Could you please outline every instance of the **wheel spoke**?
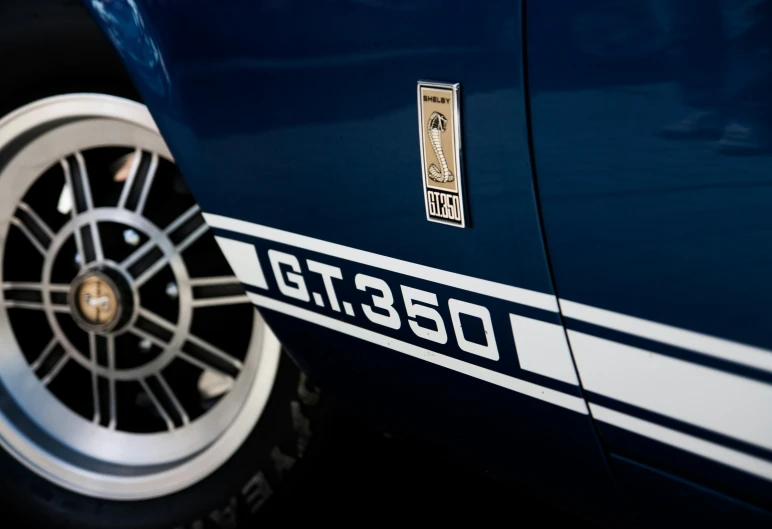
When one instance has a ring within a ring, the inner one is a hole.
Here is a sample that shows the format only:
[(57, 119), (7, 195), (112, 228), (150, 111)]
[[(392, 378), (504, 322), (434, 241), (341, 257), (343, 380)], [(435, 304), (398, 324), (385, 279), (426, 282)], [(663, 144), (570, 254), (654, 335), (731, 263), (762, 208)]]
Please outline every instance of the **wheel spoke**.
[(69, 359), (69, 355), (59, 343), (55, 336), (49, 342), (35, 361), (29, 367), (40, 377), (42, 377), (41, 381), (45, 386), (57, 375)]
[(63, 284), (50, 284), (34, 282), (6, 282), (1, 284), (4, 292), (4, 302), (6, 307), (19, 308), (24, 308), (36, 310), (45, 310), (48, 305), (54, 312), (70, 312), (69, 306), (65, 303), (51, 303), (47, 305), (45, 302), (45, 292), (66, 295), (69, 291), (69, 285)]
[[(69, 188), (73, 197), (73, 207), (71, 211), (73, 220), (80, 214), (94, 209), (88, 175), (84, 158), (79, 151), (72, 155), (60, 161), (65, 177), (66, 184)], [(101, 261), (104, 257), (96, 221), (92, 220), (87, 229), (76, 229), (74, 233), (78, 253), (81, 257), (81, 266), (92, 261)]]
[(44, 363), (49, 356), (53, 350), (57, 343), (56, 337), (53, 337), (34, 362), (30, 366), (33, 371), (37, 371), (38, 368)]
[[(79, 212), (76, 202), (76, 192), (73, 186), (73, 177), (68, 160), (61, 160), (60, 164), (63, 170), (65, 177), (65, 184), (71, 195), (73, 204), (70, 210), (72, 219), (75, 219)], [(81, 229), (74, 229), (74, 236), (76, 244), (76, 250), (77, 254), (80, 258), (78, 264), (82, 267), (85, 263), (85, 257), (83, 241), (82, 241)]]
[(135, 287), (139, 288), (141, 286), (167, 265), (169, 258), (163, 255), (159, 259), (142, 272), (139, 276), (137, 276), (134, 282)]
[(17, 227), (41, 254), (41, 255), (45, 255), (48, 245), (44, 245), (21, 220), (16, 217), (12, 217), (10, 221), (11, 224)]
[(118, 207), (135, 211), (136, 213), (141, 214), (146, 203), (157, 170), (159, 159), (157, 154), (147, 152), (137, 149), (133, 154), (128, 177), (125, 181), (119, 201)]
[(36, 310), (45, 310), (48, 306), (52, 311), (66, 313), (70, 312), (69, 306), (65, 303), (54, 303), (46, 304), (44, 296), (46, 291), (58, 294), (67, 294), (70, 288), (67, 284), (53, 284), (34, 282), (4, 282), (1, 287), (4, 292), (4, 303), (6, 307), (13, 308), (22, 308)]
[[(99, 378), (96, 369), (92, 368), (91, 371), (92, 393), (93, 413), (92, 422), (99, 424), (101, 419), (101, 413), (99, 389)], [(96, 335), (92, 331), (89, 335), (89, 357), (93, 365), (96, 366), (97, 361), (96, 346)]]
[(206, 350), (210, 354), (226, 362), (239, 369), (242, 367), (242, 363), (220, 349), (198, 337), (190, 333), (187, 338), (192, 343), (201, 348)]
[(173, 323), (160, 316), (153, 312), (141, 306), (137, 314), (142, 317), (148, 320), (156, 325), (173, 333), (177, 331), (177, 326)]
[(50, 228), (34, 210), (25, 202), (21, 202), (16, 213), (16, 216), (11, 219), (11, 223), (19, 229), (36, 248), (43, 255), (48, 248), (54, 236), (53, 232)]
[(67, 293), (70, 289), (70, 285), (61, 283), (47, 284), (35, 282), (4, 282), (2, 285), (3, 290), (17, 290), (21, 291), (26, 290), (38, 292), (42, 292), (43, 290), (47, 290), (51, 292), (62, 293)]
[[(218, 359), (238, 370), (242, 368), (242, 363), (217, 347), (194, 335), (189, 333), (186, 337), (186, 341), (185, 345), (193, 345), (189, 349), (198, 352), (202, 351), (206, 354)], [(139, 315), (145, 318), (155, 324), (173, 333), (177, 330), (176, 325), (162, 317), (144, 308), (140, 308)], [(192, 352), (183, 347), (183, 351), (190, 354)]]
[(134, 285), (138, 288), (164, 267), (168, 263), (169, 259), (160, 249), (155, 241), (151, 239), (144, 244), (130, 255), (121, 263), (121, 267), (129, 274), (135, 278)]
[(158, 373), (156, 377), (166, 396), (169, 402), (174, 408), (175, 412), (181, 420), (184, 426), (185, 425), (189, 424), (190, 420), (186, 412), (179, 402), (171, 388), (167, 383), (162, 374)]
[[(121, 267), (135, 279), (134, 284), (137, 289), (145, 283), (168, 264), (170, 257), (161, 250), (157, 241), (151, 239), (135, 251), (121, 263)], [(176, 219), (164, 230), (164, 234), (172, 240), (180, 240), (175, 244), (174, 252), (178, 254), (182, 252), (202, 236), (208, 229), (201, 215), (197, 215), (200, 211), (198, 206), (194, 205)]]
[(200, 209), (198, 205), (194, 205), (176, 219), (165, 228), (164, 233), (173, 240), (179, 240), (175, 248), (178, 253), (181, 253), (202, 236), (209, 229), (200, 213)]
[(229, 373), (230, 369), (224, 369), (201, 360), (184, 352), (179, 352), (177, 356), (188, 363), (205, 371), (212, 371), (222, 376), (232, 378), (235, 376)]
[(149, 340), (152, 343), (158, 346), (163, 348), (168, 346), (168, 342), (144, 330), (134, 326), (129, 329), (129, 332), (141, 338)]
[(194, 215), (200, 211), (199, 205), (194, 205), (187, 210), (173, 221), (166, 227), (164, 231), (167, 235), (173, 233), (179, 228), (186, 222), (191, 219)]
[(236, 284), (240, 284), (239, 280), (234, 276), (212, 276), (208, 277), (191, 278), (190, 283), (192, 287), (201, 287), (216, 286)]
[(208, 231), (208, 226), (204, 223), (187, 236), (183, 241), (179, 243), (176, 247), (177, 252), (181, 253)]
[(163, 407), (145, 379), (138, 379), (145, 393), (151, 401), (156, 409), (163, 419), (167, 426), (167, 430), (171, 431), (175, 429), (174, 423), (171, 418)]
[[(215, 371), (221, 374), (235, 378), (243, 367), (242, 362), (215, 346), (196, 336), (188, 333), (184, 340), (181, 352), (177, 352), (178, 357), (202, 369)], [(177, 326), (145, 308), (140, 308), (139, 315), (152, 323), (168, 332), (173, 333), (177, 332)], [(135, 326), (131, 331), (136, 335), (150, 340), (163, 348), (168, 345), (163, 339)]]
[(239, 360), (231, 356), (215, 346), (194, 335), (189, 334), (182, 348), (181, 357), (188, 361), (197, 360), (200, 366), (203, 365), (207, 369), (213, 370), (234, 378), (237, 376), (243, 366)]
[(53, 367), (48, 373), (41, 381), (43, 385), (48, 385), (59, 373), (69, 359), (69, 354), (65, 352), (57, 363)]
[(84, 159), (81, 153), (77, 152), (72, 155), (60, 161), (65, 176), (65, 180), (73, 197), (73, 208), (74, 214), (85, 213), (93, 208), (92, 196)]
[(189, 281), (193, 292), (193, 296), (192, 307), (199, 307), (216, 306), (249, 303), (251, 302), (244, 292), (243, 287), (239, 281), (235, 276), (223, 276), (217, 277), (194, 278)]
[(194, 299), (192, 302), (192, 307), (196, 308), (200, 307), (219, 306), (224, 305), (245, 304), (251, 302), (246, 294), (239, 295), (218, 297), (209, 297), (201, 299)]
[[(15, 308), (35, 310), (44, 310), (48, 307), (41, 302), (33, 301), (11, 300), (5, 300), (5, 306), (8, 308)], [(53, 303), (48, 306), (53, 312), (64, 313), (70, 313), (70, 306), (63, 304), (53, 304)]]
[[(116, 383), (114, 378), (110, 377), (108, 380), (108, 390), (109, 412), (110, 416), (107, 428), (112, 430), (116, 429), (117, 421), (117, 406)], [(107, 341), (107, 352), (108, 368), (111, 373), (115, 371), (115, 340), (113, 335), (109, 335), (106, 337)]]
[(152, 250), (156, 247), (156, 242), (152, 240), (148, 240), (148, 241), (132, 253), (121, 263), (121, 268), (128, 269), (139, 261)]
[(66, 313), (70, 312), (70, 307), (65, 303), (54, 303), (46, 304), (45, 299), (45, 291), (52, 293), (66, 295), (69, 291), (69, 285), (63, 284), (51, 284), (32, 282), (6, 282), (1, 285), (4, 292), (4, 302), (7, 308), (23, 308), (35, 310), (45, 310), (48, 306), (52, 311)]

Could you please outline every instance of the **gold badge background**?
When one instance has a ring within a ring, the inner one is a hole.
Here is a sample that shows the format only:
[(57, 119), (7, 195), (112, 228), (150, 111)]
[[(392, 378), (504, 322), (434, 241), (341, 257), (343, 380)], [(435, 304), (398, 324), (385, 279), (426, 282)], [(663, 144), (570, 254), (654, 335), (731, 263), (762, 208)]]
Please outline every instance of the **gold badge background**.
[[(422, 121), (422, 138), (424, 143), (425, 161), (424, 171), (427, 176), (426, 179), (427, 187), (454, 192), (458, 192), (459, 175), (456, 160), (456, 153), (454, 132), (456, 118), (452, 90), (447, 90), (421, 87)], [(454, 176), (454, 181), (445, 183), (436, 182), (428, 178), (428, 167), (433, 164), (441, 168), (428, 134), (428, 121), (431, 114), (436, 111), (444, 115), (447, 119), (445, 132), (441, 133), (441, 138), (444, 154), (449, 168)], [(431, 97), (445, 97), (447, 101), (445, 104), (422, 100), (424, 95)]]

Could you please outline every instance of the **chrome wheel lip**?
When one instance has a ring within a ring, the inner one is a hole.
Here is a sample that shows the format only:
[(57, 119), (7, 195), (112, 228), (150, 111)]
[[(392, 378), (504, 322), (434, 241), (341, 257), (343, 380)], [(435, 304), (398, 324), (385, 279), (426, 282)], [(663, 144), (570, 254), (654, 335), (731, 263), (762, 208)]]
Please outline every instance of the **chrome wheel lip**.
[[(57, 485), (88, 496), (117, 500), (141, 500), (159, 497), (177, 492), (205, 478), (222, 465), (248, 437), (256, 422), (236, 421), (228, 430), (228, 435), (219, 437), (209, 449), (185, 462), (185, 468), (177, 467), (147, 476), (138, 477), (128, 476), (114, 476), (88, 471), (65, 462), (52, 460), (40, 447), (27, 443), (19, 431), (1, 417), (0, 422), (0, 445), (25, 466)], [(252, 416), (260, 416), (268, 400), (279, 365), (281, 346), (277, 338), (266, 325), (262, 343), (263, 351), (275, 351), (275, 354), (265, 355), (245, 403), (244, 412)]]
[[(252, 339), (259, 349), (259, 354), (249, 354), (238, 382), (250, 378), (246, 367), (250, 360), (255, 363), (256, 377), (233, 390), (243, 401), (236, 415), (224, 425), (215, 420), (211, 424), (213, 430), (224, 429), (220, 435), (212, 435), (204, 449), (193, 452), (166, 450), (161, 457), (147, 457), (162, 436), (183, 438), (185, 428), (162, 434), (131, 434), (123, 432), (109, 432), (126, 436), (126, 442), (115, 444), (115, 440), (84, 430), (90, 423), (67, 408), (49, 393), (48, 401), (39, 397), (41, 392), (48, 393), (44, 387), (35, 388), (29, 376), (24, 377), (18, 364), (8, 372), (11, 349), (21, 356), (4, 309), (0, 309), (0, 325), (5, 325), (6, 330), (0, 333), (0, 378), (4, 385), (17, 389), (13, 396), (37, 394), (37, 410), (30, 409), (30, 400), (17, 398), (18, 406), (28, 413), (37, 411), (39, 417), (35, 420), (44, 431), (72, 448), (87, 454), (97, 448), (98, 460), (111, 464), (123, 464), (136, 473), (132, 475), (97, 471), (76, 465), (47, 451), (30, 439), (0, 410), (0, 445), (26, 466), (51, 481), (76, 492), (101, 498), (123, 500), (152, 498), (172, 493), (195, 483), (217, 469), (238, 449), (257, 422), (270, 394), (278, 366), (281, 346), (261, 318), (256, 313)], [(72, 94), (37, 101), (0, 119), (0, 152), (13, 148), (12, 158), (36, 140), (35, 132), (42, 134), (58, 127), (69, 127), (79, 122), (104, 119), (122, 122), (149, 133), (143, 142), (154, 136), (154, 152), (173, 160), (146, 108), (140, 104), (119, 98), (97, 94)], [(5, 248), (9, 217), (26, 190), (25, 186), (17, 196), (0, 200), (10, 207), (0, 207), (0, 262)], [(28, 170), (38, 176), (60, 156), (52, 155)], [(217, 416), (216, 407), (186, 428), (204, 425), (203, 419)], [(63, 423), (55, 418), (64, 415), (73, 420), (64, 430), (50, 426)], [(20, 147), (15, 142), (18, 138), (32, 134), (33, 138)], [(4, 174), (11, 162), (0, 167), (0, 174)], [(5, 294), (0, 288), (0, 302)], [(128, 457), (125, 448), (132, 447)], [(25, 184), (32, 185), (33, 178)]]

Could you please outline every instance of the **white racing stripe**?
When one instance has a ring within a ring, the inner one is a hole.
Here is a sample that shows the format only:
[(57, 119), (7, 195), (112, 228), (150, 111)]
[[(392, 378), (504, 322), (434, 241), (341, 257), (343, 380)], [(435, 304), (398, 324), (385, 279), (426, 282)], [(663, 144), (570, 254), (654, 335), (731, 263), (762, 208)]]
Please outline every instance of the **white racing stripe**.
[(343, 259), (449, 286), (472, 292), (553, 312), (558, 312), (558, 305), (555, 296), (543, 293), (459, 274), (409, 262), (333, 243), (277, 229), (212, 214), (203, 214), (210, 227), (223, 229), (305, 249)]
[(772, 372), (772, 351), (671, 326), (562, 299), (560, 303), (562, 314), (567, 317), (648, 339), (683, 348), (765, 371)]
[(640, 419), (591, 403), (590, 409), (594, 419), (680, 449), (759, 477), (772, 482), (772, 463), (762, 459), (728, 448)]
[(254, 245), (226, 238), (215, 236), (215, 239), (237, 278), (243, 283), (258, 287), (264, 289), (268, 288)]
[(509, 316), (519, 364), (522, 369), (574, 385), (579, 384), (563, 326), (551, 323), (536, 320), (513, 314)]
[[(766, 418), (772, 403), (772, 385), (722, 371), (574, 331), (567, 331), (583, 387), (602, 395), (771, 450), (772, 446), (772, 422)], [(487, 296), (554, 312), (559, 309), (555, 296), (429, 267), (277, 229), (211, 214), (204, 214), (210, 226), (308, 250)], [(256, 305), (298, 318), (579, 413), (588, 414), (583, 398), (569, 395), (487, 369), (274, 299), (250, 293), (250, 297)], [(560, 310), (567, 317), (772, 373), (772, 351), (561, 299)], [(594, 418), (772, 481), (772, 463), (714, 443), (596, 405), (590, 405)], [(554, 343), (545, 351), (545, 342), (538, 330), (548, 330), (547, 325), (534, 326), (520, 316), (510, 315), (521, 368), (571, 383), (576, 383), (569, 355)], [(527, 333), (517, 329), (528, 323)], [(559, 359), (564, 370), (556, 372)], [(559, 333), (549, 332), (556, 341)], [(353, 314), (348, 305), (346, 314)]]
[(588, 413), (585, 401), (581, 398), (557, 391), (487, 369), (384, 335), (277, 300), (250, 292), (248, 295), (255, 305), (301, 319), (404, 354), (496, 385), (582, 414)]
[(765, 448), (772, 451), (772, 422), (769, 418), (769, 412), (772, 407), (772, 385), (767, 384), (725, 372), (589, 335), (569, 330), (568, 336), (584, 389)]

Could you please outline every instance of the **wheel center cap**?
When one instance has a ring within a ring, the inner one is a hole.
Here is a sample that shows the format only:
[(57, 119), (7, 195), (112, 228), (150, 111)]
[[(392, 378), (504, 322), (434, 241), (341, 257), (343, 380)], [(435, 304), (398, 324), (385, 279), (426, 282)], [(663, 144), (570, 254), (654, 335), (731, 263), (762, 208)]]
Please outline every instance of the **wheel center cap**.
[(131, 306), (128, 302), (126, 289), (120, 288), (119, 278), (113, 278), (108, 272), (97, 270), (90, 270), (80, 275), (72, 282), (69, 299), (73, 317), (80, 327), (89, 332), (106, 333), (115, 330), (118, 326), (127, 321), (127, 308)]
[(117, 312), (117, 303), (115, 290), (105, 281), (98, 277), (90, 277), (82, 283), (78, 291), (78, 302), (81, 314), (89, 323), (98, 325), (107, 324), (113, 319)]

